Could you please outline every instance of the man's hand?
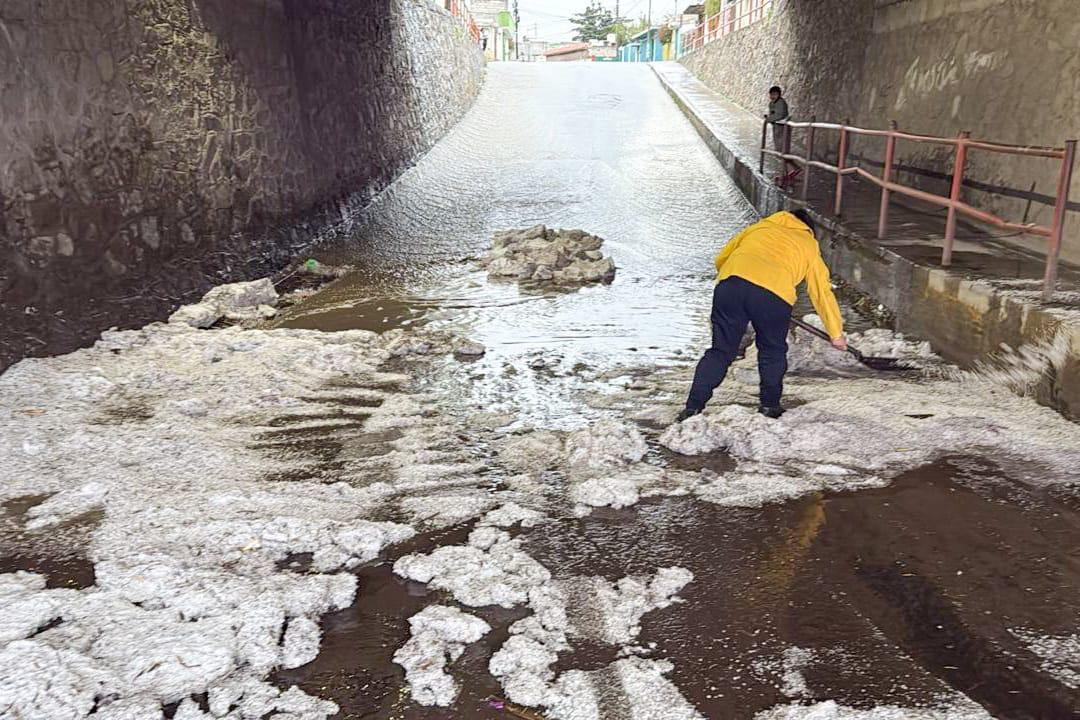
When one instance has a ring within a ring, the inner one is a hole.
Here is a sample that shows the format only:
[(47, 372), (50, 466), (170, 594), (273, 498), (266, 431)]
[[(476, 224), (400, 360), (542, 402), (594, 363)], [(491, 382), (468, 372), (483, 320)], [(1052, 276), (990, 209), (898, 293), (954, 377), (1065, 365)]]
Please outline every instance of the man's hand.
[(841, 337), (831, 339), (831, 344), (837, 349), (845, 352), (848, 348), (848, 344), (847, 340), (845, 336), (839, 336)]

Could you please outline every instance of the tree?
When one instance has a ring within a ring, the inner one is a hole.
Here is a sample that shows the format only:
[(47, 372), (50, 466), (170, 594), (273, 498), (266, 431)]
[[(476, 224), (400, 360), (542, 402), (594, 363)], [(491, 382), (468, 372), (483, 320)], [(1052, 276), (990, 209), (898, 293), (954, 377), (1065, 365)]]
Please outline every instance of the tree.
[(570, 22), (578, 29), (573, 39), (577, 41), (600, 40), (605, 39), (615, 23), (615, 19), (612, 13), (601, 5), (600, 0), (592, 0), (589, 6), (582, 12), (572, 17)]
[(617, 35), (618, 43), (621, 45), (626, 43), (628, 39), (641, 32), (649, 27), (648, 21), (645, 16), (641, 16), (637, 21), (633, 22), (626, 20), (617, 23), (609, 30)]
[(705, 12), (706, 16), (711, 16), (717, 14), (720, 10), (721, 4), (721, 0), (706, 0), (705, 5)]

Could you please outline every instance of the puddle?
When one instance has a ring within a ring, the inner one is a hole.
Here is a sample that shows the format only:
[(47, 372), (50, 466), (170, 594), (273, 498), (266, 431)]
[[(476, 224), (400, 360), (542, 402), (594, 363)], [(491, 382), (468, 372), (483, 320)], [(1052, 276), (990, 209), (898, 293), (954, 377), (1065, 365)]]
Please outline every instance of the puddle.
[(0, 505), (0, 574), (22, 571), (40, 574), (46, 576), (46, 588), (84, 589), (96, 584), (94, 565), (85, 555), (90, 535), (103, 518), (100, 511), (90, 512), (36, 532), (27, 532), (24, 527), (27, 511), (49, 498), (49, 494), (14, 498)]
[[(378, 718), (444, 720), (449, 716), (497, 720), (515, 717), (510, 713), (489, 708), (486, 698), (502, 696), (498, 682), (487, 673), (487, 665), (491, 656), (508, 638), (508, 626), (528, 613), (524, 609), (508, 610), (501, 608), (461, 608), (468, 613), (483, 618), (493, 630), (480, 641), (467, 646), (462, 656), (447, 668), (463, 688), (451, 708), (426, 708), (411, 702), (402, 668), (392, 663), (393, 654), (410, 638), (408, 618), (432, 604), (457, 605), (444, 594), (395, 576), (392, 571), (393, 558), (361, 568), (356, 573), (360, 582), (356, 602), (350, 608), (322, 617), (324, 635), (320, 654), (312, 663), (293, 670), (276, 672), (271, 680), (283, 688), (295, 684), (305, 691), (337, 703), (341, 709), (337, 718)], [(394, 548), (393, 559), (410, 553), (428, 553), (440, 546), (465, 543), (472, 526), (467, 525), (422, 535)], [(296, 558), (288, 567), (295, 570), (303, 569), (303, 558)]]
[(0, 544), (0, 574), (21, 571), (36, 573), (46, 576), (46, 588), (84, 589), (93, 586), (96, 581), (94, 564), (85, 558), (77, 556), (63, 557), (48, 557), (39, 555), (14, 553), (10, 554)]
[[(1080, 570), (1074, 557), (1062, 557), (1059, 548), (1078, 546), (1080, 518), (1049, 495), (1010, 483), (983, 460), (956, 459), (909, 473), (884, 490), (814, 497), (757, 509), (716, 507), (689, 499), (655, 500), (621, 511), (602, 511), (580, 520), (560, 522), (558, 531), (529, 536), (524, 549), (540, 562), (565, 574), (600, 574), (610, 580), (674, 563), (692, 570), (696, 579), (680, 593), (687, 603), (649, 614), (642, 621), (641, 644), (657, 643), (656, 656), (674, 661), (673, 681), (706, 717), (751, 718), (755, 712), (792, 699), (782, 693), (782, 676), (753, 669), (774, 664), (787, 647), (810, 648), (818, 659), (802, 671), (811, 696), (856, 707), (932, 705), (949, 688), (964, 692), (999, 717), (1068, 717), (1080, 704), (1080, 693), (1039, 670), (1039, 663), (1008, 630), (1014, 626), (1035, 627), (1048, 634), (1074, 632), (1080, 612)], [(986, 493), (986, 482), (1027, 495), (1023, 506)], [(592, 667), (598, 661), (586, 648), (581, 660)], [(977, 478), (969, 470), (974, 463), (984, 466)]]
[[(1080, 539), (1080, 516), (1045, 492), (1010, 482), (991, 461), (956, 457), (909, 473), (885, 489), (809, 497), (763, 508), (723, 508), (687, 498), (654, 499), (624, 510), (601, 509), (586, 518), (561, 520), (536, 532), (524, 531), (524, 550), (558, 576), (599, 575), (612, 581), (629, 574), (649, 575), (667, 564), (687, 567), (696, 577), (679, 595), (686, 601), (645, 615), (637, 645), (656, 648), (645, 656), (672, 660), (672, 680), (701, 713), (710, 718), (752, 718), (756, 712), (797, 699), (830, 699), (854, 707), (933, 705), (952, 690), (964, 692), (1000, 718), (1068, 717), (1080, 703), (1080, 693), (1045, 672), (1010, 628), (1035, 627), (1048, 634), (1074, 632), (1080, 609), (1080, 569), (1073, 554), (1059, 552)], [(514, 715), (485, 706), (485, 698), (502, 692), (487, 672), (487, 661), (505, 640), (507, 626), (527, 611), (462, 608), (486, 620), (495, 629), (448, 668), (463, 687), (457, 702), (449, 709), (422, 708), (409, 701), (402, 671), (391, 658), (408, 637), (407, 618), (431, 604), (453, 602), (440, 593), (393, 576), (389, 560), (359, 570), (360, 588), (355, 606), (323, 618), (324, 647), (315, 663), (275, 675), (279, 684), (293, 683), (342, 705), (342, 718), (508, 718)], [(618, 647), (575, 640), (573, 652), (559, 656), (558, 671), (602, 669), (618, 658)], [(468, 525), (425, 535), (395, 549), (394, 557), (466, 541)], [(602, 688), (611, 718), (630, 717), (617, 681)], [(804, 666), (784, 667), (784, 652), (801, 647)], [(289, 567), (303, 571), (302, 558)]]

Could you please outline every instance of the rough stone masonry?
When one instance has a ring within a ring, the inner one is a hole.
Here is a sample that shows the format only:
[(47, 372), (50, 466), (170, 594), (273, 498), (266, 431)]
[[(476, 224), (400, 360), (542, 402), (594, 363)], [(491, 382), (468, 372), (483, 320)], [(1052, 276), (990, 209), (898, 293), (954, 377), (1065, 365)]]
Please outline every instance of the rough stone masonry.
[(175, 304), (223, 280), (266, 274), (331, 227), (339, 227), (452, 126), (476, 97), (483, 74), (483, 57), (459, 21), (427, 0), (249, 0), (241, 4), (224, 0), (4, 0), (0, 12), (0, 371), (22, 356), (71, 350), (111, 325), (130, 327), (167, 314)]
[[(936, 0), (774, 0), (768, 18), (683, 57), (681, 62), (711, 88), (756, 114), (764, 112), (767, 87), (782, 85), (796, 120), (845, 121), (866, 127), (885, 128), (892, 119), (909, 132), (951, 137), (966, 129), (976, 138), (1022, 145), (1061, 146), (1065, 140), (1077, 138), (1080, 107), (1080, 56), (1075, 52), (1080, 26), (1075, 0), (940, 2)], [(968, 157), (964, 200), (1013, 220), (1050, 224), (1060, 169), (1059, 162), (974, 151)], [(899, 143), (896, 157), (903, 179), (944, 195), (949, 191), (953, 161), (952, 149), (930, 144)], [(881, 140), (853, 139), (852, 156), (879, 172), (884, 152)], [(1064, 259), (1080, 263), (1080, 223), (1074, 202), (1062, 251)], [(837, 136), (829, 132), (817, 140), (834, 158)], [(1071, 198), (1080, 197), (1080, 173), (1074, 173)], [(1029, 244), (1040, 252), (1046, 245), (1040, 237)]]

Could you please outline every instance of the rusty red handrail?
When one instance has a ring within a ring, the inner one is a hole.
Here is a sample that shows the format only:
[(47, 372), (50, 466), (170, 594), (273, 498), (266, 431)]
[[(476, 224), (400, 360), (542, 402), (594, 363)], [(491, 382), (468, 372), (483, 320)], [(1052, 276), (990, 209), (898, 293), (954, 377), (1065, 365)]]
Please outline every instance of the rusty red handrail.
[(455, 17), (461, 19), (465, 25), (467, 31), (474, 42), (480, 42), (481, 38), (481, 32), (474, 19), (468, 9), (460, 0), (446, 0), (445, 5), (446, 9)]
[[(886, 238), (890, 195), (894, 192), (948, 209), (941, 266), (951, 266), (958, 213), (1000, 228), (1049, 238), (1046, 266), (1043, 283), (1043, 299), (1048, 302), (1054, 293), (1072, 175), (1076, 156), (1077, 140), (1067, 140), (1062, 147), (1021, 146), (972, 139), (967, 131), (961, 132), (955, 139), (902, 132), (892, 121), (888, 130), (869, 129), (850, 126), (847, 122), (841, 124), (818, 122), (813, 117), (809, 122), (789, 121), (782, 123), (786, 126), (784, 151), (771, 150), (766, 147), (769, 121), (765, 115), (762, 132), (759, 171), (764, 172), (765, 155), (770, 155), (804, 168), (801, 198), (805, 202), (808, 193), (810, 169), (815, 167), (837, 175), (834, 214), (841, 215), (844, 176), (853, 175), (866, 179), (881, 188), (881, 196), (877, 237)], [(1052, 224), (1048, 226), (1031, 223), (1010, 222), (992, 213), (974, 207), (960, 200), (968, 152), (973, 149), (998, 153), (1061, 160)], [(945, 197), (896, 182), (893, 178), (896, 144), (899, 140), (951, 146), (956, 149), (949, 196)], [(860, 167), (847, 167), (847, 160), (851, 134), (886, 138), (885, 158), (881, 177), (876, 176)], [(813, 159), (815, 134), (817, 130), (837, 130), (839, 134), (836, 165)], [(793, 155), (790, 150), (791, 128), (805, 129), (807, 141), (804, 156)]]
[(721, 9), (717, 14), (703, 18), (688, 35), (688, 40), (685, 46), (690, 51), (699, 49), (708, 43), (726, 36), (736, 31), (747, 27), (767, 17), (767, 9), (771, 9), (774, 0), (737, 0), (737, 2)]

